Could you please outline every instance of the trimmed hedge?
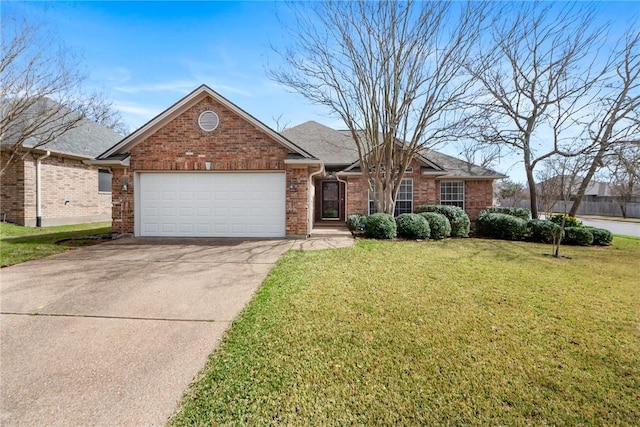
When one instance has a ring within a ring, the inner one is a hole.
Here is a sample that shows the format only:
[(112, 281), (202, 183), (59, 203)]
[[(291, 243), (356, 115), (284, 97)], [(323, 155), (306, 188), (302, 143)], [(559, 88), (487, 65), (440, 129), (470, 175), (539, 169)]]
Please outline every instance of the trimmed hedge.
[(464, 211), (464, 210), (456, 206), (440, 205), (421, 205), (416, 208), (416, 213), (430, 212), (434, 212), (442, 214), (449, 220), (451, 227), (451, 237), (468, 237), (470, 228), (470, 221), (468, 216)]
[(418, 214), (423, 217), (428, 221), (430, 228), (430, 238), (436, 240), (440, 240), (450, 236), (451, 234), (451, 225), (447, 217), (442, 214), (435, 212), (423, 212)]
[(517, 217), (523, 219), (527, 221), (531, 220), (531, 210), (524, 208), (506, 207), (490, 206), (485, 209), (486, 212), (491, 213), (500, 213), (509, 215)]
[(363, 229), (364, 227), (364, 223), (366, 216), (365, 216), (358, 214), (352, 214), (348, 216), (347, 221), (347, 227), (348, 227), (350, 231), (359, 231)]
[(365, 218), (365, 236), (367, 237), (379, 239), (391, 239), (396, 237), (397, 231), (396, 223), (392, 215), (384, 213), (375, 213)]
[(397, 233), (399, 237), (410, 239), (428, 239), (430, 235), (430, 228), (429, 223), (426, 218), (418, 214), (408, 213), (400, 214), (396, 219)]
[(564, 235), (563, 243), (569, 245), (590, 246), (594, 241), (594, 237), (591, 231), (584, 227), (565, 227), (564, 230), (565, 234)]
[(567, 215), (566, 216), (562, 214), (555, 214), (551, 216), (550, 220), (555, 223), (559, 225), (562, 225), (562, 221), (563, 217), (565, 218), (565, 222), (564, 227), (582, 227), (582, 223), (575, 217)]
[(508, 240), (520, 240), (526, 235), (527, 229), (527, 221), (520, 218), (505, 214), (484, 212), (477, 217), (476, 222), (476, 231), (478, 235), (492, 238)]
[(600, 228), (592, 227), (585, 227), (591, 232), (594, 238), (592, 244), (602, 246), (609, 246), (613, 239), (613, 234), (608, 230)]
[(530, 241), (545, 243), (554, 243), (554, 235), (562, 232), (560, 225), (548, 220), (532, 219), (527, 222), (527, 235)]

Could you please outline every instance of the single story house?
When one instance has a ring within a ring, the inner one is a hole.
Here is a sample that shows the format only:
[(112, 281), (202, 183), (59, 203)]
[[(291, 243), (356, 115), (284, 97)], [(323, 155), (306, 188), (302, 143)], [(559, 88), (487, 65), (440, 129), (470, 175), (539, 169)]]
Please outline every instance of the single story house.
[[(370, 213), (371, 204), (357, 164), (357, 155), (346, 133), (310, 121), (279, 134), (205, 85), (202, 85), (96, 158), (93, 164), (113, 170), (113, 231), (141, 236), (224, 237), (298, 237), (310, 235), (315, 224), (321, 222), (344, 221), (348, 213)], [(453, 204), (463, 207), (474, 219), (481, 209), (492, 204), (492, 182), (505, 176), (433, 151), (426, 150), (411, 163), (398, 198), (399, 212), (410, 212), (419, 204)]]
[[(2, 220), (25, 226), (51, 226), (93, 222), (110, 221), (112, 208), (111, 201), (111, 186), (112, 178), (110, 169), (87, 163), (123, 137), (100, 124), (87, 119), (82, 119), (77, 126), (66, 132), (51, 143), (32, 149), (34, 141), (28, 139), (23, 145), (27, 153), (26, 157), (21, 156), (13, 160), (1, 178), (0, 185), (0, 215)], [(0, 144), (0, 164), (4, 166), (10, 157), (12, 141), (8, 138)]]

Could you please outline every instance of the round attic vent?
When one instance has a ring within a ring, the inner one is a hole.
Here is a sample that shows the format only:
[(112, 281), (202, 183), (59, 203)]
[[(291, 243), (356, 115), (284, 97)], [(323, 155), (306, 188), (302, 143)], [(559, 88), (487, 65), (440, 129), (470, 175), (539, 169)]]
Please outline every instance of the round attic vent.
[(215, 130), (219, 124), (219, 120), (218, 116), (215, 112), (211, 111), (205, 111), (201, 113), (198, 119), (198, 123), (200, 127), (203, 131), (209, 132)]

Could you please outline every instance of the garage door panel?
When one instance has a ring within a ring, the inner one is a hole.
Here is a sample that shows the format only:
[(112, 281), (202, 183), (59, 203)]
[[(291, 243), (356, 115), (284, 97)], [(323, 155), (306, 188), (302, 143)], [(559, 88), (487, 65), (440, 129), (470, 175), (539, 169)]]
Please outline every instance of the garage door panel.
[(140, 217), (138, 221), (141, 236), (163, 236), (240, 237), (285, 237), (285, 173), (209, 173), (140, 173), (139, 188)]

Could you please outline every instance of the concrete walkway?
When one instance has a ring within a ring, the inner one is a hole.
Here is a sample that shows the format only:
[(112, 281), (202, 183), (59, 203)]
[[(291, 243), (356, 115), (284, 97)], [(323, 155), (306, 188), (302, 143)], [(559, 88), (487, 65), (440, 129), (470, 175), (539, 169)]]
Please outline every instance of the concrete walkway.
[(311, 250), (334, 249), (352, 246), (354, 243), (354, 239), (352, 236), (350, 231), (345, 227), (317, 226), (313, 228), (310, 238), (303, 240), (297, 240), (291, 248), (295, 250), (302, 250), (304, 251)]

